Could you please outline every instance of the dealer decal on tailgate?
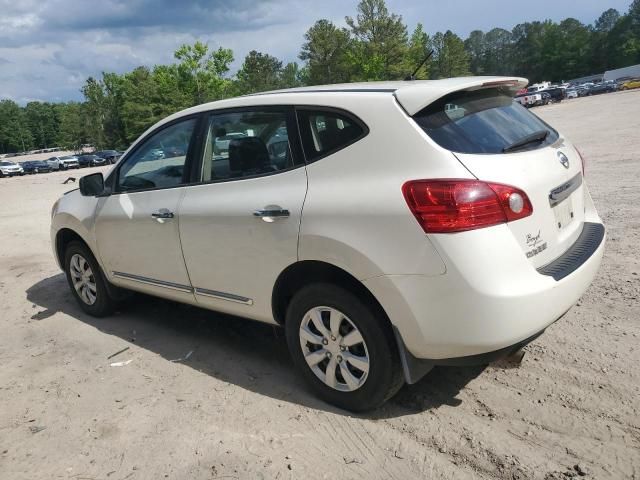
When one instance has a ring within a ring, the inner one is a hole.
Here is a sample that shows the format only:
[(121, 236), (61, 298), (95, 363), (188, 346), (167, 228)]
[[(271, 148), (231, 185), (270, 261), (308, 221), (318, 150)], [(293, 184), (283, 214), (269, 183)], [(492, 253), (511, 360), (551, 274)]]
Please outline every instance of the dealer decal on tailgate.
[(531, 258), (536, 255), (547, 249), (547, 242), (543, 242), (540, 230), (538, 233), (534, 235), (532, 234), (527, 234), (526, 239), (527, 246), (530, 248), (533, 247), (532, 249), (526, 252), (526, 257)]

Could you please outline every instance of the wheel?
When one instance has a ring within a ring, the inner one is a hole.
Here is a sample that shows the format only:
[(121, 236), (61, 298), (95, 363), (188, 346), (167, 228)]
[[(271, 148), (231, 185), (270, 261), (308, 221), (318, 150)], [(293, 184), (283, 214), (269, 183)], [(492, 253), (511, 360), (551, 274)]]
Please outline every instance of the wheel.
[(84, 244), (79, 242), (71, 242), (66, 249), (64, 267), (69, 286), (81, 308), (90, 315), (97, 317), (103, 317), (113, 312), (117, 302), (109, 295), (105, 278), (94, 256)]
[(319, 396), (329, 403), (349, 411), (366, 411), (380, 406), (397, 392), (404, 382), (398, 353), (392, 331), (375, 307), (366, 304), (356, 295), (335, 285), (318, 283), (304, 287), (292, 298), (287, 311), (285, 324), (287, 343), (295, 366)]

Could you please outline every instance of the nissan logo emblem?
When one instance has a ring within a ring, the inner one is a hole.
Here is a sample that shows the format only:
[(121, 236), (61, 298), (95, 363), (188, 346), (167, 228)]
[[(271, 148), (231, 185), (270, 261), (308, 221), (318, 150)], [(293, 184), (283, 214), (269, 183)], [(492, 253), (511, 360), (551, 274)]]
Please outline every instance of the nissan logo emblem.
[(569, 160), (565, 154), (559, 151), (557, 154), (560, 162), (567, 170), (569, 168), (570, 164)]

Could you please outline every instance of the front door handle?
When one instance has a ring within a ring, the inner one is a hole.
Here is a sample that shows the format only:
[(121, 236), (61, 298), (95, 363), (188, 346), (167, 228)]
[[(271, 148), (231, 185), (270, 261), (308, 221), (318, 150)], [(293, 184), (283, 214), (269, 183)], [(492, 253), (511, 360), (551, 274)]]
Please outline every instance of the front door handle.
[(152, 213), (151, 216), (156, 219), (169, 219), (174, 218), (174, 213), (166, 209), (162, 209), (157, 212)]
[(285, 209), (268, 209), (266, 210), (258, 210), (253, 212), (253, 216), (264, 218), (281, 218), (290, 216), (290, 212)]

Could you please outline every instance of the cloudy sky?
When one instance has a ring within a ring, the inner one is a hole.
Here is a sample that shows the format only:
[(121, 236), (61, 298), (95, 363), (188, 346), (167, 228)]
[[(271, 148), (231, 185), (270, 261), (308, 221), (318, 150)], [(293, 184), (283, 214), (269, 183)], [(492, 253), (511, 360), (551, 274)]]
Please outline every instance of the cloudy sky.
[[(82, 98), (79, 90), (87, 77), (105, 71), (125, 72), (137, 66), (172, 62), (172, 52), (183, 43), (191, 43), (199, 39), (214, 47), (222, 46), (233, 49), (236, 69), (248, 51), (254, 49), (274, 55), (286, 61), (296, 60), (304, 33), (317, 19), (327, 18), (342, 26), (346, 15), (354, 16), (357, 0), (122, 0), (0, 0), (0, 98), (14, 99), (22, 104), (33, 99), (51, 101), (76, 100)], [(631, 0), (539, 0), (523, 3), (509, 0), (386, 0), (390, 10), (401, 15), (410, 28), (421, 21), (429, 33), (450, 29), (464, 37), (473, 29), (488, 30), (496, 25), (509, 29), (521, 22), (548, 18), (560, 20), (570, 16), (591, 24), (605, 9), (612, 7), (626, 13)]]

